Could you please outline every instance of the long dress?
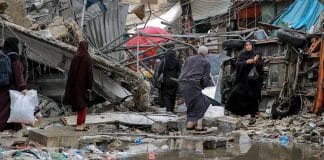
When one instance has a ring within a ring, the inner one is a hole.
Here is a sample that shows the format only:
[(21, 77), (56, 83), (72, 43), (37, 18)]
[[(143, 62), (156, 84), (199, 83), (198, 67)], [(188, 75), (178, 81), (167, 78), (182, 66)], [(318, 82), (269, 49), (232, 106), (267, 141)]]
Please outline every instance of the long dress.
[(203, 117), (206, 111), (210, 104), (210, 102), (206, 96), (202, 94), (202, 89), (206, 88), (210, 82), (210, 64), (207, 60), (206, 58), (201, 55), (196, 55), (188, 58), (186, 62), (184, 64), (179, 78), (180, 86), (181, 91), (185, 99), (185, 103), (187, 107), (187, 121), (195, 122)]
[(72, 107), (72, 111), (76, 112), (84, 110), (84, 108), (89, 106), (90, 100), (90, 94), (89, 90), (92, 90), (94, 80), (93, 79), (92, 65), (92, 61), (90, 56), (87, 50), (88, 50), (86, 45), (85, 44), (80, 47), (80, 44), (76, 54), (73, 58), (71, 62), (68, 79), (67, 81), (64, 98), (64, 104), (73, 106)]
[(17, 55), (12, 55), (8, 56), (10, 57), (12, 64), (12, 80), (9, 86), (1, 86), (0, 89), (0, 131), (7, 130), (16, 130), (16, 131), (22, 128), (21, 124), (19, 123), (7, 123), (8, 118), (9, 120), (10, 112), (10, 101), (9, 90), (16, 90), (21, 91), (25, 89), (27, 85), (25, 79), (24, 81), (23, 74), (24, 68), (22, 63)]
[(248, 64), (247, 65), (246, 60), (252, 58), (256, 55), (253, 51), (248, 52), (246, 51), (242, 51), (239, 55), (236, 62), (236, 77), (235, 84), (231, 92), (230, 93), (226, 103), (225, 106), (226, 109), (235, 114), (243, 116), (248, 114), (255, 115), (256, 112), (258, 112), (258, 106), (261, 99), (261, 93), (263, 77), (262, 72), (262, 62), (260, 61), (256, 64), (255, 65), (259, 74), (259, 78), (255, 80), (251, 79), (248, 78), (248, 74), (252, 68), (254, 64)]
[[(165, 57), (161, 62), (161, 63), (163, 63), (158, 66), (157, 72), (163, 72), (164, 77), (163, 78), (163, 82), (159, 91), (160, 107), (162, 108), (166, 107), (166, 111), (174, 112), (175, 101), (178, 88), (178, 83), (173, 79), (177, 79), (181, 70), (181, 65), (179, 61), (180, 60), (177, 60), (175, 51), (171, 50), (168, 50)], [(163, 67), (165, 68), (163, 70), (162, 66)], [(158, 75), (160, 74), (162, 73), (158, 73)]]

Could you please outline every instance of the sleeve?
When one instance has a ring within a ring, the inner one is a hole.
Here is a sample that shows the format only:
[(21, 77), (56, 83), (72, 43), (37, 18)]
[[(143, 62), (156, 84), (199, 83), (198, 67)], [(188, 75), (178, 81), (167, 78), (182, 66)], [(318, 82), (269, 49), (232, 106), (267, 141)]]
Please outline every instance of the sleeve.
[(88, 80), (87, 89), (92, 90), (93, 88), (94, 79), (93, 78), (93, 72), (92, 68), (93, 70), (92, 61), (89, 56), (87, 67), (87, 74)]
[(242, 53), (242, 51), (237, 58), (236, 63), (237, 66), (243, 67), (247, 65), (246, 63), (246, 59), (244, 57), (243, 59)]
[(249, 64), (246, 63), (246, 60), (242, 55), (243, 52), (241, 52), (237, 58), (236, 63), (236, 69), (235, 84), (236, 84), (240, 82), (241, 82), (244, 77), (244, 72), (245, 68), (247, 68)]
[(205, 88), (209, 86), (211, 80), (210, 75), (210, 66), (211, 68), (210, 63), (207, 62), (204, 67), (204, 73), (202, 79), (202, 88)]
[(71, 61), (68, 72), (68, 77), (66, 83), (64, 95), (63, 102), (63, 104), (67, 105), (71, 105), (71, 94), (72, 90), (71, 92), (72, 78), (71, 80), (72, 76), (72, 72), (75, 71), (72, 69), (76, 67), (74, 67), (75, 63), (75, 56), (74, 56)]
[(17, 90), (21, 91), (27, 88), (27, 84), (24, 78), (23, 74), (24, 68), (22, 62), (18, 59), (14, 61), (13, 60), (12, 64), (13, 80)]
[(182, 65), (179, 61), (178, 63), (178, 67), (177, 74), (178, 72), (177, 77), (179, 77), (180, 76)]

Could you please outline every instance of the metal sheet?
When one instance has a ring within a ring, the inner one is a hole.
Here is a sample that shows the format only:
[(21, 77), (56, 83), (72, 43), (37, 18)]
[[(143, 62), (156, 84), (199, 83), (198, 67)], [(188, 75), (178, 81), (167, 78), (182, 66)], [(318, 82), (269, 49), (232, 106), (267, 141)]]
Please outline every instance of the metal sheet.
[[(69, 68), (69, 64), (72, 58), (73, 54), (76, 50), (76, 48), (72, 46), (62, 42), (52, 39), (47, 39), (42, 37), (42, 35), (37, 35), (36, 32), (29, 30), (17, 25), (4, 21), (0, 21), (0, 30), (3, 32), (0, 35), (0, 39), (4, 39), (12, 36), (17, 37), (21, 42), (25, 42), (30, 50), (27, 56), (30, 59), (37, 62), (59, 70), (63, 72), (65, 70)], [(117, 65), (99, 56), (91, 54), (93, 60), (96, 67), (93, 70), (94, 74), (95, 86), (95, 91), (100, 94), (107, 99), (112, 102), (120, 102), (126, 98), (126, 97), (131, 96), (130, 92), (111, 79), (108, 74), (104, 74), (101, 68), (104, 64), (104, 68), (110, 68), (109, 72), (122, 72), (126, 77), (133, 75), (130, 70), (122, 66)]]
[[(108, 9), (107, 12), (102, 12), (97, 5), (90, 6), (87, 12), (85, 18), (85, 28), (83, 33), (88, 41), (95, 49), (99, 49), (123, 33), (125, 29), (125, 25), (128, 12), (128, 6), (130, 5), (120, 3), (116, 0), (106, 0), (105, 3)], [(119, 51), (115, 53), (109, 53), (108, 56), (111, 60), (116, 61), (120, 61), (123, 57)], [(114, 43), (117, 44), (121, 42), (121, 40), (118, 40)]]
[(193, 20), (199, 20), (203, 19), (217, 15), (226, 13), (228, 10), (228, 8), (233, 4), (229, 1), (231, 0), (192, 0), (191, 5), (192, 12), (192, 16)]

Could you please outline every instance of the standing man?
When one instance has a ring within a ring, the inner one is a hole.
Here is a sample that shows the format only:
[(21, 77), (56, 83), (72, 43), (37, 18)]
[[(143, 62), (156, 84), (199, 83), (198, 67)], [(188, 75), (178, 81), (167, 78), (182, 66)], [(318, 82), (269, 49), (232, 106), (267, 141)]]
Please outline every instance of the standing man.
[(93, 85), (93, 81), (92, 62), (91, 58), (88, 52), (88, 43), (85, 41), (80, 41), (76, 54), (74, 55), (70, 66), (69, 73), (66, 86), (64, 98), (64, 103), (72, 106), (72, 111), (77, 112), (77, 125), (75, 129), (77, 131), (86, 131), (85, 127), (85, 123), (87, 111), (87, 107), (89, 107), (89, 103), (91, 99), (91, 93)]
[[(203, 117), (206, 111), (210, 104), (209, 100), (206, 96), (202, 94), (202, 89), (208, 86), (210, 80), (210, 64), (207, 60), (208, 52), (208, 48), (204, 46), (200, 46), (198, 50), (198, 55), (190, 56), (184, 64), (179, 78), (181, 91), (184, 96), (187, 109), (187, 130), (191, 130), (195, 129), (197, 131), (203, 131), (204, 129), (202, 123)], [(196, 123), (196, 128), (195, 126)]]

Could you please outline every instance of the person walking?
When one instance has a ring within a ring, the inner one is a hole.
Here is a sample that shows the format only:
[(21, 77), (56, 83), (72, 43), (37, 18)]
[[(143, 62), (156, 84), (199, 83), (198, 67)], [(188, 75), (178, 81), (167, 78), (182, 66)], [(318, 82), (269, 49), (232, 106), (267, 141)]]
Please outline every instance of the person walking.
[(17, 38), (13, 37), (8, 37), (10, 38), (6, 38), (3, 46), (2, 53), (8, 57), (9, 57), (10, 62), (11, 64), (10, 69), (11, 67), (11, 72), (9, 80), (10, 80), (8, 85), (1, 85), (0, 88), (0, 131), (7, 130), (12, 130), (17, 131), (21, 129), (22, 127), (21, 123), (7, 123), (8, 118), (9, 120), (10, 112), (10, 101), (9, 90), (16, 90), (20, 91), (24, 94), (26, 94), (27, 90), (27, 84), (23, 76), (24, 71), (24, 67), (20, 59), (19, 55), (19, 51), (18, 47), (19, 41)]
[(183, 65), (179, 79), (181, 91), (184, 96), (186, 107), (187, 105), (187, 127), (186, 125), (187, 130), (192, 130), (194, 129), (198, 131), (202, 131), (204, 130), (202, 122), (205, 113), (210, 104), (210, 102), (206, 96), (202, 94), (202, 90), (209, 85), (211, 80), (210, 75), (210, 64), (207, 60), (208, 52), (208, 48), (205, 46), (200, 46), (198, 49), (198, 55), (190, 56)]
[(162, 108), (166, 107), (166, 111), (169, 112), (173, 112), (174, 114), (174, 110), (175, 104), (177, 91), (178, 87), (178, 83), (177, 80), (181, 70), (181, 65), (178, 59), (177, 60), (176, 52), (173, 50), (168, 50), (165, 55), (165, 58), (159, 63), (155, 72), (154, 78), (156, 82), (157, 80), (162, 73), (163, 75), (163, 80), (160, 87), (158, 87), (159, 93), (160, 108)]
[(80, 41), (76, 54), (73, 57), (70, 66), (65, 92), (64, 99), (64, 103), (72, 106), (72, 111), (77, 112), (77, 124), (75, 130), (80, 131), (86, 131), (86, 127), (85, 125), (87, 110), (91, 99), (91, 95), (94, 79), (93, 81), (92, 61), (88, 51), (88, 43), (85, 41)]
[[(225, 109), (237, 115), (243, 116), (250, 114), (251, 118), (249, 124), (254, 124), (256, 121), (255, 116), (258, 111), (258, 106), (260, 102), (261, 98), (261, 92), (263, 79), (262, 76), (262, 59), (260, 53), (256, 54), (252, 41), (247, 41), (244, 46), (244, 50), (240, 52), (236, 62), (236, 78), (234, 87), (230, 93), (225, 105)], [(253, 68), (255, 66), (257, 73), (258, 77), (250, 78), (249, 74)]]

